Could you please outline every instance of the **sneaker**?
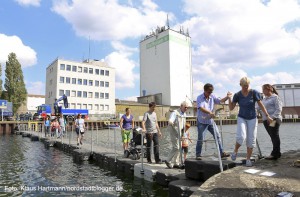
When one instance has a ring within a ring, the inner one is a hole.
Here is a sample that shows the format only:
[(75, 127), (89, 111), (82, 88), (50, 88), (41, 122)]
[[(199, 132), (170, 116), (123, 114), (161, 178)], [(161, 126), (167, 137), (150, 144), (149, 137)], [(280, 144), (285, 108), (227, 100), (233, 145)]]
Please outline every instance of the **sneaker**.
[(176, 164), (172, 167), (174, 168), (181, 169), (182, 167), (182, 165), (178, 164)]
[(202, 157), (200, 156), (196, 156), (196, 160), (202, 160)]
[(77, 146), (79, 146), (79, 143), (77, 143)]
[(224, 151), (221, 155), (221, 158), (229, 157), (231, 155), (229, 154), (225, 152)]
[(82, 145), (82, 141), (80, 141), (81, 146)]
[(246, 160), (246, 167), (252, 167), (252, 163), (251, 160)]
[(171, 163), (166, 161), (165, 160), (165, 164), (166, 164), (168, 168), (172, 169), (173, 167)]
[(231, 156), (231, 160), (234, 161), (236, 160), (237, 154), (238, 153), (232, 153)]
[(148, 164), (152, 164), (152, 161), (150, 160), (147, 161)]

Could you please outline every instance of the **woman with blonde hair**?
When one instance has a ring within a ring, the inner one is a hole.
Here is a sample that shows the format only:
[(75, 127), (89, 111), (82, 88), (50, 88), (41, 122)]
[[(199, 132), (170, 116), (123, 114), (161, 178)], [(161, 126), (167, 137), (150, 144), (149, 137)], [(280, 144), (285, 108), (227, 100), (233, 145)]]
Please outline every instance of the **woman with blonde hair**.
[(253, 150), (256, 146), (257, 126), (258, 123), (255, 105), (256, 102), (266, 116), (268, 121), (272, 122), (272, 119), (265, 108), (262, 102), (261, 94), (256, 90), (249, 88), (250, 81), (248, 77), (244, 77), (240, 79), (241, 91), (234, 94), (233, 99), (231, 99), (232, 94), (228, 92), (229, 102), (229, 110), (233, 110), (238, 102), (239, 106), (239, 111), (237, 121), (236, 143), (234, 151), (231, 155), (231, 160), (235, 161), (237, 156), (238, 150), (245, 140), (246, 140), (247, 151), (246, 166), (251, 168), (252, 164), (250, 158), (252, 154)]
[(263, 114), (262, 115), (263, 123), (266, 130), (270, 136), (273, 145), (273, 149), (269, 157), (264, 158), (270, 160), (275, 160), (281, 157), (280, 146), (279, 128), (281, 124), (282, 120), (281, 111), (282, 113), (282, 103), (275, 88), (272, 85), (268, 84), (264, 84), (262, 87), (263, 93), (265, 96), (263, 100), (262, 101), (267, 111), (270, 115), (273, 120), (272, 122), (268, 121), (267, 117)]

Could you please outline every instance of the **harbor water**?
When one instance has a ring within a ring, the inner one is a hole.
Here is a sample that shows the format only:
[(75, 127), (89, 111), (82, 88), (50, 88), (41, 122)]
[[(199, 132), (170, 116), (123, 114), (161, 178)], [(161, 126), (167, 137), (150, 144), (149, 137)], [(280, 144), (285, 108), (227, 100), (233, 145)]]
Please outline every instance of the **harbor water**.
[[(100, 166), (88, 161), (79, 164), (74, 162), (72, 156), (53, 147), (45, 148), (43, 143), (30, 141), (30, 138), (24, 138), (14, 135), (4, 135), (0, 137), (1, 144), (0, 151), (0, 196), (104, 196), (168, 196), (168, 188), (164, 188), (154, 183), (147, 182), (132, 176), (124, 175), (107, 170), (104, 166)], [(116, 142), (116, 148), (118, 152), (122, 151), (121, 135), (119, 129), (115, 129), (97, 130), (93, 128), (87, 131), (85, 135), (84, 143), (91, 145), (91, 149), (97, 146), (106, 147), (113, 150)], [(280, 129), (281, 147), (281, 151), (296, 150), (300, 148), (299, 142), (300, 138), (300, 123), (283, 123)], [(224, 147), (225, 151), (232, 152), (235, 141), (235, 137), (236, 125), (224, 125), (219, 128), (222, 132)], [(262, 124), (258, 124), (258, 141), (263, 154), (266, 156), (270, 154), (272, 147), (271, 141)], [(160, 154), (163, 160), (167, 156), (171, 149), (167, 129), (163, 128), (162, 131), (163, 136), (160, 140)], [(216, 147), (209, 132), (205, 138), (209, 141), (203, 145), (204, 155), (210, 155), (216, 153)], [(193, 142), (190, 144), (188, 158), (194, 158), (197, 135), (197, 127), (191, 127), (190, 131)], [(68, 133), (68, 136), (75, 139), (77, 135)], [(240, 151), (245, 153), (245, 144)], [(64, 143), (69, 143), (67, 136)]]

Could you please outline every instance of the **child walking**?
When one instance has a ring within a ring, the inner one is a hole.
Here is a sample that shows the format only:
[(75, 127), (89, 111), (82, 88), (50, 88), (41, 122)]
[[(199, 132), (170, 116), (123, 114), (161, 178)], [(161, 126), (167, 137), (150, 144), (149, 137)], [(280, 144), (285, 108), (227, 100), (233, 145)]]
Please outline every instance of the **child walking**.
[(190, 138), (190, 132), (187, 130), (190, 128), (190, 124), (188, 123), (186, 123), (185, 131), (183, 132), (182, 137), (182, 150), (184, 153), (184, 160), (186, 160), (187, 154), (188, 152), (189, 140), (192, 144), (192, 140)]

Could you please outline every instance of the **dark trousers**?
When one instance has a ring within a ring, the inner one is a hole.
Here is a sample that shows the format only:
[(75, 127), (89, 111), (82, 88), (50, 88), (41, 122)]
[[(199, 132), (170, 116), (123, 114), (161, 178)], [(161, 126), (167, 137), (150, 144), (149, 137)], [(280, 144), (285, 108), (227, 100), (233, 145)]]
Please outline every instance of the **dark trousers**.
[(146, 149), (147, 156), (147, 160), (148, 162), (151, 161), (151, 153), (150, 148), (151, 150), (151, 144), (153, 140), (154, 146), (153, 144), (154, 152), (154, 157), (156, 162), (158, 162), (160, 160), (159, 157), (159, 148), (158, 133), (152, 133), (148, 134), (147, 132), (146, 136), (147, 142), (146, 146), (147, 150)]
[(279, 128), (281, 124), (281, 120), (279, 119), (277, 119), (273, 121), (276, 121), (275, 127), (271, 127), (267, 121), (263, 121), (264, 126), (269, 135), (270, 135), (273, 146), (273, 151), (272, 149), (271, 155), (277, 158), (279, 158), (281, 156), (280, 147), (280, 141), (279, 132)]

